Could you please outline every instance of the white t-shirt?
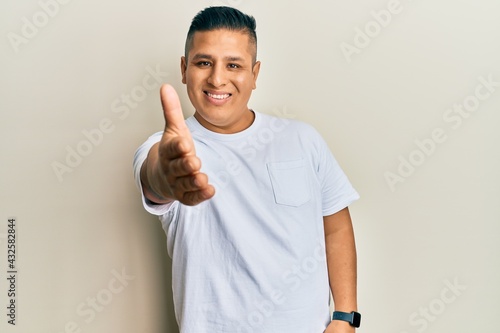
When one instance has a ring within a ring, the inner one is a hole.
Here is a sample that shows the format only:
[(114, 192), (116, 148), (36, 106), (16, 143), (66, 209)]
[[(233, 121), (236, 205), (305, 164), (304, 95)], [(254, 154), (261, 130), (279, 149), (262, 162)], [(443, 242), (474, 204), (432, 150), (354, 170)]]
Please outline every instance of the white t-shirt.
[[(193, 137), (197, 154), (202, 162), (202, 172), (207, 174), (217, 193), (212, 199), (192, 207), (175, 202), (165, 205), (152, 205), (143, 198), (145, 209), (159, 217), (167, 236), (168, 253), (172, 258), (173, 292), (176, 317), (182, 333), (284, 333), (322, 333), (329, 322), (329, 286), (325, 252), (323, 218), (345, 208), (359, 197), (318, 133), (310, 126), (297, 121), (279, 118), (255, 112), (255, 120), (249, 128), (236, 134), (220, 134), (206, 130), (193, 116), (186, 120)], [(139, 171), (151, 146), (161, 139), (162, 132), (153, 135), (138, 149), (134, 160), (135, 178), (140, 188)]]

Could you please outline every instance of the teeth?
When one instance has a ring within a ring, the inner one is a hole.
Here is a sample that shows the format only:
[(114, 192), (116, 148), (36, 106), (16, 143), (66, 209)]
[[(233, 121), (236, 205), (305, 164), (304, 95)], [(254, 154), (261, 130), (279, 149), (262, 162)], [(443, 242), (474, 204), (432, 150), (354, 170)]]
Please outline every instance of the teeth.
[(216, 99), (221, 100), (228, 98), (230, 95), (231, 94), (218, 95), (212, 94), (208, 92), (207, 91), (207, 95), (212, 98)]

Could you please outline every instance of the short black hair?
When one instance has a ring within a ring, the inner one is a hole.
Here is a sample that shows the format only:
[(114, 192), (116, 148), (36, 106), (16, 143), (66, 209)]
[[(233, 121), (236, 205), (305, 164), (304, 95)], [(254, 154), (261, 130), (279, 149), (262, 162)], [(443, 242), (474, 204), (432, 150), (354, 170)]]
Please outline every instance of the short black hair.
[[(235, 8), (224, 6), (215, 6), (206, 8), (198, 13), (193, 19), (187, 35), (185, 46), (185, 57), (188, 58), (188, 52), (191, 47), (194, 34), (198, 31), (202, 32), (223, 29), (234, 31), (240, 31), (248, 35), (250, 43), (254, 45), (256, 51), (257, 49), (256, 20), (253, 17), (243, 13)], [(256, 60), (256, 52), (255, 50), (254, 59), (254, 64)]]

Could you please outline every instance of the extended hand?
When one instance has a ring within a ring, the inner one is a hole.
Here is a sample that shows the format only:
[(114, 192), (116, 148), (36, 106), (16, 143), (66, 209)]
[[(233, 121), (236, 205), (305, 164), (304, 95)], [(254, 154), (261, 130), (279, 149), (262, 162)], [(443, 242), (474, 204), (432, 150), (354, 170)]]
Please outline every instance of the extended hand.
[(166, 198), (177, 200), (186, 205), (195, 205), (211, 198), (215, 193), (214, 187), (208, 183), (208, 178), (206, 174), (200, 172), (201, 164), (200, 160), (196, 155), (194, 143), (189, 130), (184, 119), (179, 98), (175, 90), (172, 86), (164, 84), (161, 88), (160, 92), (165, 121), (165, 129), (161, 140), (158, 146), (158, 157), (156, 175), (159, 179), (155, 186), (155, 192)]

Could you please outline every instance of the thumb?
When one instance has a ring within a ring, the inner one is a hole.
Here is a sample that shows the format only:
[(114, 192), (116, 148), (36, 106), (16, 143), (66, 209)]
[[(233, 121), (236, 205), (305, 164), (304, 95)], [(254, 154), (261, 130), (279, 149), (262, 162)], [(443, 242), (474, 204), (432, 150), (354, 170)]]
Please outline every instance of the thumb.
[(183, 114), (182, 109), (178, 95), (175, 90), (172, 86), (164, 83), (160, 89), (160, 94), (164, 117), (166, 125), (165, 130), (170, 129), (174, 130), (176, 133), (180, 130), (184, 130), (186, 126)]

